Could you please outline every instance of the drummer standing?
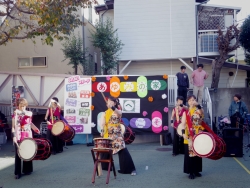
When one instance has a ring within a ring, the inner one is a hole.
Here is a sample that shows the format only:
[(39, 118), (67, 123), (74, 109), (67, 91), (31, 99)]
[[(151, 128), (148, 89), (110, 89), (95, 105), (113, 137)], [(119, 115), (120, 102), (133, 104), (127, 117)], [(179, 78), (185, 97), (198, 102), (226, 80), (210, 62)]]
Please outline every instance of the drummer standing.
[[(46, 121), (48, 126), (47, 129), (47, 139), (51, 141), (53, 150), (52, 153), (53, 154), (59, 153), (63, 152), (63, 141), (59, 138), (53, 135), (51, 132), (53, 125), (56, 122), (54, 121), (60, 120), (61, 111), (61, 107), (59, 103), (59, 101), (57, 97), (53, 97), (51, 100), (50, 106), (47, 110), (45, 117), (45, 121)], [(49, 119), (47, 118), (50, 117)]]
[[(119, 99), (111, 96), (108, 98), (107, 105), (108, 109), (105, 111), (105, 115), (103, 116), (102, 125), (102, 131), (101, 135), (105, 138), (111, 138), (112, 140), (112, 144), (113, 154), (118, 154), (119, 160), (120, 170), (118, 170), (119, 173), (126, 174), (131, 174), (132, 176), (137, 175), (135, 166), (131, 156), (128, 150), (125, 146), (124, 138), (122, 129), (125, 128), (121, 121), (122, 114), (121, 107), (119, 103)], [(104, 164), (103, 167), (104, 171), (107, 168)]]
[[(15, 145), (15, 169), (14, 173), (15, 175), (15, 179), (19, 179), (21, 176), (21, 160), (17, 153), (18, 145), (19, 142), (26, 138), (32, 138), (32, 134), (31, 127), (36, 133), (40, 134), (40, 132), (38, 128), (32, 123), (32, 113), (31, 111), (27, 111), (26, 108), (28, 104), (27, 100), (23, 98), (19, 98), (17, 103), (18, 107), (14, 112), (12, 118), (12, 129), (13, 141)], [(32, 161), (23, 161), (23, 167), (22, 172), (27, 175), (29, 175), (33, 172), (33, 168)]]
[[(185, 149), (184, 158), (184, 173), (185, 173), (189, 174), (189, 178), (193, 180), (195, 177), (199, 177), (203, 176), (199, 173), (202, 172), (202, 158), (198, 157), (194, 152), (192, 146), (192, 138), (187, 125), (185, 130), (183, 130), (184, 144), (184, 151)], [(201, 107), (196, 101), (196, 97), (194, 95), (190, 95), (187, 99), (188, 105), (189, 105), (188, 114), (191, 118), (192, 124), (192, 129), (194, 132), (194, 134), (198, 134), (201, 130), (204, 130), (203, 126), (201, 126), (201, 123), (203, 119), (204, 115), (203, 109)]]
[(184, 105), (183, 104), (184, 99), (182, 96), (178, 96), (176, 101), (176, 105), (172, 112), (171, 121), (171, 125), (174, 129), (173, 149), (172, 155), (175, 156), (179, 154), (179, 153), (183, 154), (184, 152), (183, 137), (180, 137), (177, 132), (177, 126), (173, 126), (176, 125), (177, 125), (181, 123), (185, 123), (186, 121), (186, 111), (187, 107)]

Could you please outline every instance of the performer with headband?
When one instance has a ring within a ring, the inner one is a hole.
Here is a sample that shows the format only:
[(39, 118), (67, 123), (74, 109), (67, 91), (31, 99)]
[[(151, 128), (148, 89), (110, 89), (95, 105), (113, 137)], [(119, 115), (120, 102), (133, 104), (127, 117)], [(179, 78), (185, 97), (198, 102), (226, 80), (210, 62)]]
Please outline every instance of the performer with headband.
[[(185, 130), (183, 130), (184, 144), (185, 151), (184, 156), (184, 173), (190, 174), (189, 175), (189, 179), (194, 179), (195, 177), (199, 177), (203, 176), (199, 173), (202, 172), (202, 158), (199, 157), (194, 154), (192, 147), (192, 136), (193, 134), (197, 134), (202, 130), (204, 130), (203, 126), (201, 126), (201, 123), (204, 117), (204, 113), (203, 110), (200, 105), (196, 102), (196, 97), (193, 95), (189, 95), (191, 96), (188, 96), (187, 100), (189, 107), (188, 111), (187, 118), (191, 117), (191, 124), (193, 125), (187, 125)], [(188, 119), (187, 120), (188, 123)]]
[[(188, 109), (187, 106), (183, 105), (184, 98), (182, 96), (178, 96), (176, 100), (176, 105), (172, 112), (171, 121), (171, 125), (174, 129), (173, 149), (172, 155), (175, 156), (181, 153), (183, 154), (184, 152), (183, 137), (180, 137), (177, 133), (177, 126), (181, 123), (185, 124), (186, 122), (186, 110)], [(174, 120), (175, 118), (175, 122)]]
[[(63, 141), (59, 138), (55, 136), (51, 133), (51, 130), (55, 121), (60, 120), (61, 111), (61, 107), (59, 103), (59, 101), (57, 97), (53, 97), (51, 100), (49, 107), (47, 110), (45, 117), (45, 121), (46, 121), (48, 126), (47, 133), (47, 139), (49, 139), (51, 141), (53, 149), (53, 151), (52, 153), (54, 154), (63, 152)], [(50, 117), (49, 119), (48, 121), (48, 117)]]
[(136, 170), (131, 156), (129, 152), (125, 146), (125, 144), (122, 129), (124, 132), (125, 126), (121, 124), (121, 119), (122, 115), (121, 108), (119, 103), (119, 99), (118, 99), (111, 96), (108, 98), (107, 105), (108, 109), (105, 112), (105, 114), (102, 121), (102, 131), (101, 135), (105, 138), (110, 138), (113, 140), (112, 143), (113, 154), (117, 154), (118, 152), (119, 160), (120, 170), (118, 170), (119, 173), (126, 174), (136, 175)]
[[(22, 141), (23, 139), (28, 138), (32, 138), (32, 133), (31, 129), (33, 129), (36, 133), (40, 134), (40, 132), (38, 128), (32, 123), (32, 113), (31, 111), (27, 111), (26, 108), (28, 104), (27, 100), (23, 98), (19, 98), (17, 102), (18, 107), (14, 112), (13, 116), (12, 117), (12, 127), (13, 141), (15, 145), (15, 169), (14, 173), (15, 175), (15, 179), (19, 179), (21, 176), (21, 160), (19, 156), (18, 155), (17, 150), (19, 147), (18, 143)], [(23, 167), (22, 172), (27, 175), (31, 174), (33, 172), (33, 168), (32, 161), (23, 161)]]

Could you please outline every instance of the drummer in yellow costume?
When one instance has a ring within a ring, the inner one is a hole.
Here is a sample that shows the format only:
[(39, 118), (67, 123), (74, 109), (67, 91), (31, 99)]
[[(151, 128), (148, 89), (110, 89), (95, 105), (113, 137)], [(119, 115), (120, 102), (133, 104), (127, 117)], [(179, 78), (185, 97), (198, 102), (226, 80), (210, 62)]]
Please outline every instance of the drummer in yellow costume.
[[(183, 130), (184, 144), (184, 151), (185, 149), (184, 156), (184, 173), (185, 173), (189, 174), (189, 178), (193, 180), (195, 177), (199, 177), (203, 176), (199, 173), (202, 171), (202, 158), (199, 157), (194, 154), (192, 147), (192, 138), (189, 132), (188, 126), (187, 124), (185, 130)], [(192, 127), (194, 135), (205, 129), (201, 126), (201, 123), (204, 117), (204, 113), (202, 107), (196, 101), (196, 97), (193, 95), (189, 95), (191, 96), (188, 96), (187, 100), (189, 107), (187, 114), (191, 117)]]
[(127, 174), (136, 175), (136, 171), (132, 158), (130, 154), (125, 146), (124, 138), (125, 126), (121, 123), (122, 111), (122, 110), (119, 103), (119, 99), (118, 99), (111, 96), (108, 98), (107, 105), (108, 109), (105, 112), (105, 114), (102, 121), (103, 121), (102, 126), (102, 132), (101, 136), (112, 139), (112, 144), (113, 154), (117, 154), (118, 153), (120, 168), (121, 169), (117, 171), (120, 173)]

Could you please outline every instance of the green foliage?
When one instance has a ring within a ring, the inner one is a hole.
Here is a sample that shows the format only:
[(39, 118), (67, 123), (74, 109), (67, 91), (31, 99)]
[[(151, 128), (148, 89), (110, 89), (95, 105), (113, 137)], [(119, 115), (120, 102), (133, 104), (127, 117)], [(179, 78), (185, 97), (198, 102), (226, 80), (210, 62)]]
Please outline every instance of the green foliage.
[(242, 27), (241, 25), (240, 41), (241, 46), (247, 51), (250, 52), (250, 14), (245, 20), (243, 23)]
[(84, 75), (88, 74), (88, 63), (86, 53), (87, 55), (87, 49), (84, 49), (83, 51), (83, 41), (79, 34), (77, 38), (74, 34), (71, 38), (68, 39), (62, 44), (64, 48), (62, 50), (64, 54), (65, 59), (62, 61), (64, 61), (67, 59), (69, 59), (69, 61), (68, 65), (73, 65), (72, 67), (74, 70), (74, 74), (77, 75), (78, 71), (77, 72), (79, 64), (80, 65), (83, 67), (83, 71), (82, 72)]
[(245, 57), (244, 61), (245, 61), (247, 65), (250, 65), (250, 53), (246, 52), (245, 53)]
[(103, 69), (105, 75), (111, 73), (112, 70), (116, 70), (118, 64), (119, 58), (123, 44), (119, 39), (117, 34), (117, 30), (118, 29), (114, 30), (112, 22), (109, 19), (104, 22), (97, 22), (95, 26), (96, 30), (91, 32), (92, 42), (94, 47), (99, 48), (101, 52), (103, 64), (101, 68)]
[(84, 8), (96, 3), (96, 0), (19, 0), (13, 1), (7, 0), (9, 1), (0, 1), (0, 6), (5, 9), (1, 9), (0, 13), (0, 17), (6, 17), (3, 24), (0, 25), (0, 45), (4, 45), (9, 42), (15, 39), (23, 40), (28, 38), (33, 39), (39, 36), (43, 37), (42, 41), (48, 45), (53, 45), (54, 39), (62, 40), (67, 38), (66, 35), (70, 35), (73, 30), (79, 26), (83, 25), (81, 18), (79, 9), (82, 7)]
[(242, 28), (241, 26), (240, 42), (241, 46), (245, 49), (245, 60), (246, 64), (250, 65), (250, 14), (245, 20), (243, 23)]

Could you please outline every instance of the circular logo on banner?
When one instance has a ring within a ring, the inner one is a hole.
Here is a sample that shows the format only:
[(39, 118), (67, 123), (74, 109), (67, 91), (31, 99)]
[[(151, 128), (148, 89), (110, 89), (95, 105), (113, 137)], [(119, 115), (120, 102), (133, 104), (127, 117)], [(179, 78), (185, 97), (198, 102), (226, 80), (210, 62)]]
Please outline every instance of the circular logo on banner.
[(162, 124), (162, 120), (158, 117), (154, 117), (152, 120), (152, 125), (155, 127), (160, 127)]
[(107, 88), (107, 84), (105, 82), (101, 82), (97, 84), (97, 90), (100, 92), (105, 92)]
[(135, 123), (136, 127), (141, 128), (145, 127), (146, 126), (146, 122), (143, 118), (139, 118), (137, 119), (136, 119)]
[(112, 92), (116, 92), (119, 91), (120, 87), (119, 83), (117, 82), (112, 82), (110, 86), (110, 88)]
[(126, 100), (125, 102), (124, 100), (124, 106), (123, 104), (124, 108), (124, 111), (134, 111), (135, 107), (135, 106), (134, 102), (130, 100)]
[(143, 92), (147, 90), (147, 83), (143, 82), (139, 82), (137, 86), (137, 87), (139, 91)]
[(151, 88), (154, 90), (159, 90), (161, 86), (161, 85), (160, 81), (156, 80), (153, 80), (151, 83)]
[(124, 85), (124, 90), (128, 92), (131, 91), (135, 90), (134, 89), (134, 86), (132, 82), (126, 82)]

